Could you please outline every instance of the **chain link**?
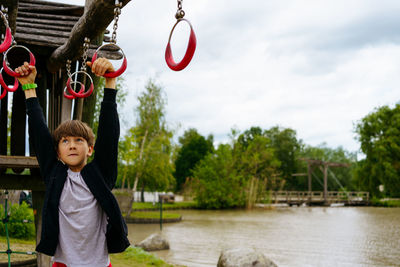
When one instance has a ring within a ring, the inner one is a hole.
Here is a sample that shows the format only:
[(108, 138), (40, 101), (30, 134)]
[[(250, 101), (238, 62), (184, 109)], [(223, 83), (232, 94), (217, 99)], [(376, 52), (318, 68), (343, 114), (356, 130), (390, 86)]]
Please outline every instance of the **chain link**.
[(68, 59), (66, 63), (66, 68), (68, 76), (69, 77), (71, 77), (71, 65), (72, 61)]
[(8, 8), (3, 6), (2, 4), (1, 6), (1, 10), (0, 14), (5, 25), (6, 27), (10, 26), (8, 24)]
[(90, 39), (86, 37), (85, 36), (83, 47), (83, 49), (82, 64), (81, 69), (82, 71), (86, 71), (86, 63), (88, 55), (88, 52), (90, 44)]
[(178, 19), (182, 19), (185, 15), (185, 13), (183, 9), (182, 8), (182, 4), (183, 0), (177, 0), (177, 3), (178, 9), (175, 15), (175, 18)]
[[(1, 18), (2, 19), (6, 29), (7, 28), (9, 27), (8, 22), (8, 8), (5, 8), (2, 4), (1, 6), (1, 10), (0, 14)], [(1, 34), (3, 35), (0, 36), (2, 41), (3, 39), (4, 41), (5, 35)]]
[(113, 30), (110, 43), (116, 44), (116, 40), (118, 25), (119, 15), (121, 14), (122, 2), (120, 2), (117, 0), (116, 0), (115, 5), (116, 7), (114, 9), (114, 21)]

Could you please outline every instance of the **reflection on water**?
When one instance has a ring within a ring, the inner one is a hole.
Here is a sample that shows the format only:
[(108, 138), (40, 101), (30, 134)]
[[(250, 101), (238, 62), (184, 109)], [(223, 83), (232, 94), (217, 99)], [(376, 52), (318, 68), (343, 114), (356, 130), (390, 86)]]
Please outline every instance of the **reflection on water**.
[[(250, 247), (260, 250), (280, 267), (289, 266), (400, 266), (400, 208), (348, 207), (332, 208), (312, 207), (314, 208), (299, 207), (295, 208), (281, 208), (273, 210), (233, 211), (177, 211), (183, 215), (183, 222), (163, 225), (163, 231), (170, 243), (171, 250), (155, 253), (170, 263), (185, 265), (189, 267), (204, 266), (216, 266), (221, 250), (236, 247)], [(159, 231), (159, 225), (147, 225), (129, 224), (129, 238), (133, 244), (137, 243), (153, 233)]]

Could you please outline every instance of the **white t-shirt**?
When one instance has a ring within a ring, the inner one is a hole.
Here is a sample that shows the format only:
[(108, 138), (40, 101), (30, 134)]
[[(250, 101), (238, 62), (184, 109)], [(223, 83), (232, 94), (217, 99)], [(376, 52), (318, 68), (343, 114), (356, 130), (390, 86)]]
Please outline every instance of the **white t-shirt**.
[(52, 261), (63, 263), (69, 267), (105, 267), (109, 265), (109, 259), (105, 233), (107, 226), (107, 217), (99, 204), (87, 186), (79, 172), (74, 172), (69, 169), (66, 181), (60, 198), (59, 207), (59, 242), (54, 256)]

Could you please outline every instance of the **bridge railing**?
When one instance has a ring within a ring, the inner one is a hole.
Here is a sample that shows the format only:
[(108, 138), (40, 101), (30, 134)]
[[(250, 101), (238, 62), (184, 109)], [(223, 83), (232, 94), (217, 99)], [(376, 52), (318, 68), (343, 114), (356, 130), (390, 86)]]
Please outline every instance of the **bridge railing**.
[(312, 192), (304, 191), (271, 191), (269, 197), (272, 203), (283, 202), (288, 202), (286, 203), (295, 202), (301, 203), (310, 202), (323, 202), (325, 201), (329, 203), (369, 203), (369, 192), (358, 192), (350, 191), (352, 192), (334, 191), (328, 191), (325, 199), (324, 191), (310, 191)]

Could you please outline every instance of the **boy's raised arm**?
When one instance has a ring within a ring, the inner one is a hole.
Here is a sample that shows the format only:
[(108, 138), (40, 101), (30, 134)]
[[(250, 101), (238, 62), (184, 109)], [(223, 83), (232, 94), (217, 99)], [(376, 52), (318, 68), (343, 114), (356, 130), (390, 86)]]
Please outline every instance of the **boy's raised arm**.
[[(117, 176), (117, 168), (118, 146), (120, 131), (119, 119), (116, 107), (116, 78), (106, 78), (104, 97), (101, 106), (98, 129), (96, 139), (94, 159), (98, 164), (109, 187), (113, 189)], [(106, 58), (98, 58), (94, 63), (88, 62), (87, 65), (92, 68), (93, 73), (98, 76), (102, 76), (106, 72), (110, 72), (114, 71), (112, 64)]]
[(46, 183), (48, 183), (46, 174), (48, 174), (51, 166), (58, 159), (53, 145), (53, 141), (45, 120), (42, 109), (39, 104), (36, 95), (36, 89), (35, 91), (36, 84), (34, 84), (37, 72), (35, 66), (30, 66), (26, 61), (23, 65), (14, 70), (22, 75), (18, 79), (23, 89), (25, 94), (29, 128), (29, 138), (32, 142), (38, 160), (42, 175)]

